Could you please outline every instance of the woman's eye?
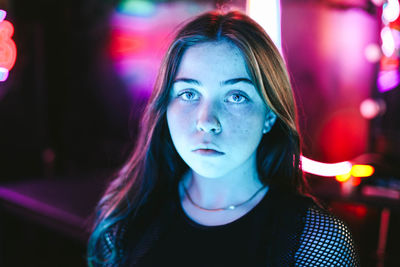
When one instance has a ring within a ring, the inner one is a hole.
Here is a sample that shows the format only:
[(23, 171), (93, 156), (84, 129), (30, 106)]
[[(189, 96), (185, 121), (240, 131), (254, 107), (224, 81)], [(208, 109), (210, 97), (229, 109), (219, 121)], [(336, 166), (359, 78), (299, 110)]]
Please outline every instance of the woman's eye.
[(183, 92), (178, 95), (182, 100), (187, 101), (193, 101), (197, 99), (197, 96), (195, 92), (187, 91), (185, 91)]
[(245, 96), (244, 96), (240, 94), (233, 94), (229, 96), (227, 100), (229, 101), (227, 102), (230, 102), (238, 104), (242, 103), (248, 100), (247, 99)]

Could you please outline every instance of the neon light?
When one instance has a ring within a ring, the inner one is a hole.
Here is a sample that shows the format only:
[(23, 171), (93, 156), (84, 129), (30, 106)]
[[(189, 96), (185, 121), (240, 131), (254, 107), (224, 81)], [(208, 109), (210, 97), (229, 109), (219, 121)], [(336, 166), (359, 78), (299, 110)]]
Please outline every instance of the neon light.
[(0, 82), (2, 82), (6, 80), (7, 80), (9, 72), (9, 70), (5, 68), (1, 67), (0, 68)]
[(247, 0), (247, 11), (248, 15), (260, 24), (265, 30), (271, 38), (281, 52), (281, 9), (279, 0)]
[(112, 40), (110, 48), (111, 48), (111, 53), (113, 58), (122, 58), (127, 57), (131, 55), (135, 55), (135, 53), (139, 53), (144, 51), (149, 45), (149, 39), (144, 36), (138, 35), (140, 34), (134, 35), (130, 32), (116, 31), (112, 31)]
[(394, 70), (398, 69), (399, 65), (399, 59), (394, 57), (389, 57), (391, 58), (384, 56), (381, 57), (380, 66), (380, 71), (385, 71)]
[(16, 47), (14, 42), (11, 38), (14, 32), (14, 28), (12, 24), (8, 21), (4, 20), (6, 15), (6, 11), (0, 9), (0, 81), (4, 81), (7, 79), (9, 70), (14, 66), (16, 58)]
[(152, 1), (136, 0), (124, 0), (118, 5), (117, 10), (120, 13), (132, 16), (147, 17), (152, 15), (155, 13), (156, 9), (155, 3), (152, 3)]
[(377, 6), (382, 6), (385, 0), (371, 0), (371, 2)]
[(351, 175), (355, 177), (367, 177), (371, 176), (374, 172), (375, 171), (374, 167), (373, 167), (369, 165), (353, 165), (351, 172)]
[(399, 16), (400, 9), (399, 2), (398, 0), (388, 0), (388, 2), (383, 5), (383, 7), (382, 18), (384, 22), (392, 22), (396, 20)]
[(365, 48), (364, 53), (366, 58), (369, 62), (374, 63), (378, 62), (381, 58), (382, 54), (379, 45), (375, 44), (370, 44)]
[(336, 175), (336, 177), (335, 177), (337, 181), (341, 182), (345, 182), (349, 180), (351, 177), (351, 175), (349, 171), (348, 173), (340, 175)]
[(381, 32), (382, 46), (382, 50), (385, 55), (385, 56), (390, 57), (392, 56), (395, 50), (395, 43), (393, 35), (391, 29), (388, 27), (384, 27)]
[(7, 12), (4, 10), (0, 10), (0, 22), (4, 20), (6, 16)]
[(385, 102), (382, 100), (376, 100), (369, 98), (367, 99), (365, 99), (360, 105), (360, 112), (363, 117), (367, 119), (371, 119), (375, 118), (378, 114), (382, 114), (385, 112), (386, 108)]
[(360, 185), (361, 181), (360, 177), (353, 177), (353, 178), (351, 182), (353, 186), (357, 186)]
[(389, 71), (380, 71), (378, 75), (377, 82), (377, 86), (379, 91), (381, 92), (385, 92), (390, 90), (393, 89), (399, 85), (400, 81), (400, 76), (398, 70), (393, 70)]
[(312, 160), (302, 156), (301, 158), (303, 171), (313, 174), (321, 176), (331, 177), (339, 175), (343, 175), (348, 173), (351, 171), (352, 165), (351, 163), (347, 161), (338, 163), (324, 163)]
[(348, 181), (349, 179), (353, 177), (352, 181), (352, 185), (354, 186), (358, 186), (361, 182), (360, 178), (363, 177), (367, 177), (371, 176), (374, 172), (374, 167), (373, 167), (369, 165), (353, 165), (348, 173), (339, 175), (336, 175), (336, 180), (343, 183), (344, 182)]

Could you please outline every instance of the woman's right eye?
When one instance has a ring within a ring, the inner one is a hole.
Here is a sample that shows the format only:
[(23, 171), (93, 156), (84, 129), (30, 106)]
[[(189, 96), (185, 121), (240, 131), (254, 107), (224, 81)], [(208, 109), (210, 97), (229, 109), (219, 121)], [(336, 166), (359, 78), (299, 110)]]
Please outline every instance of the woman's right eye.
[(192, 91), (185, 91), (180, 93), (179, 92), (178, 98), (179, 96), (182, 100), (187, 101), (193, 101), (197, 100), (198, 97), (196, 93)]

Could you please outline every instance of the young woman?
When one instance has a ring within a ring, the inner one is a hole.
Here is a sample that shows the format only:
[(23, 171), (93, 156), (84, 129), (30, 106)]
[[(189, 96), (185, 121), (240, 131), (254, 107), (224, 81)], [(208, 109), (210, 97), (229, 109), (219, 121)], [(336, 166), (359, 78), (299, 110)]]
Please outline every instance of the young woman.
[(358, 266), (358, 258), (348, 229), (343, 222), (317, 206), (306, 194), (300, 159), (300, 139), (296, 118), (296, 108), (291, 87), (284, 62), (275, 46), (261, 27), (244, 14), (237, 12), (209, 12), (198, 17), (185, 25), (178, 33), (167, 52), (159, 72), (157, 81), (143, 118), (140, 136), (131, 157), (108, 188), (98, 205), (97, 217), (88, 246), (88, 261), (90, 266)]

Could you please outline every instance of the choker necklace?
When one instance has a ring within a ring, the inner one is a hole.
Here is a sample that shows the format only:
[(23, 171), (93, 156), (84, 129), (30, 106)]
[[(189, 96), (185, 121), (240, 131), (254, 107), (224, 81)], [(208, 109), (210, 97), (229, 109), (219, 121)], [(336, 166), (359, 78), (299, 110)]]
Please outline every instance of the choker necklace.
[(233, 210), (251, 201), (254, 197), (258, 195), (258, 193), (262, 191), (263, 189), (267, 187), (267, 185), (262, 186), (262, 187), (255, 192), (249, 199), (239, 204), (235, 205), (229, 205), (228, 207), (212, 209), (202, 207), (198, 205), (193, 201), (184, 184), (182, 182), (182, 186), (187, 197), (191, 204), (200, 209), (206, 211), (218, 211)]

